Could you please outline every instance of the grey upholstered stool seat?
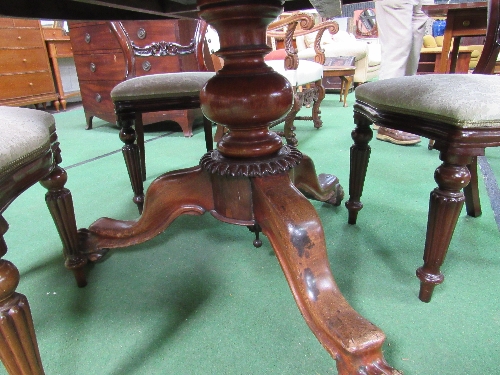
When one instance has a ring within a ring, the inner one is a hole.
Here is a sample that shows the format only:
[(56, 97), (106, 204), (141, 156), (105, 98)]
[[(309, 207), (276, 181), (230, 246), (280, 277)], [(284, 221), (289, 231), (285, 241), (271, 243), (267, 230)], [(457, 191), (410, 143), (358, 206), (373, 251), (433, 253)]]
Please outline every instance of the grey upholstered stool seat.
[[(363, 84), (355, 90), (356, 100), (382, 110), (394, 113), (405, 114), (462, 128), (483, 128), (500, 127), (500, 105), (492, 105), (492, 103), (500, 103), (500, 76), (475, 74), (470, 75), (458, 74), (430, 74), (428, 75), (396, 78)], [(467, 93), (475, 93), (468, 96)]]
[(9, 173), (26, 165), (46, 154), (50, 148), (50, 134), (55, 131), (55, 120), (53, 116), (48, 113), (40, 111), (15, 107), (0, 107), (0, 138), (3, 142), (0, 142), (0, 176)]
[(39, 182), (48, 190), (45, 199), (62, 241), (66, 267), (74, 272), (79, 287), (86, 285), (82, 267), (87, 263), (87, 258), (79, 253), (77, 231), (71, 195), (68, 189), (64, 188), (66, 181), (66, 172), (58, 165), (61, 160), (54, 119), (52, 115), (38, 110), (0, 106), (0, 278), (0, 319), (2, 328), (0, 332), (0, 358), (9, 373), (16, 374), (38, 374), (43, 372), (28, 301), (25, 296), (16, 292), (20, 277), (19, 272), (13, 264), (3, 258), (7, 252), (7, 246), (4, 238), (8, 225), (2, 214), (14, 200), (29, 187)]
[(150, 75), (141, 77), (136, 77), (122, 82), (115, 86), (111, 92), (111, 97), (114, 102), (126, 100), (139, 100), (186, 97), (198, 95), (207, 81), (217, 73), (213, 72), (182, 72), (180, 73), (171, 73)]
[(477, 183), (477, 156), (483, 155), (486, 147), (500, 146), (500, 77), (492, 75), (474, 74), (458, 74), (432, 75), (433, 74), (389, 79), (367, 83), (356, 88), (355, 93), (354, 118), (356, 126), (352, 134), (354, 144), (351, 149), (350, 197), (346, 204), (349, 211), (349, 223), (356, 223), (358, 211), (364, 206), (360, 201), (370, 153), (369, 142), (373, 135), (369, 125), (373, 123), (385, 127), (412, 133), (435, 140), (434, 148), (440, 151), (441, 166), (437, 168), (434, 176), (438, 187), (431, 192), (426, 240), (424, 254), (424, 265), (417, 270), (417, 275), (421, 282), (419, 299), (429, 303), (435, 285), (441, 283), (444, 277), (440, 270), (461, 210), (465, 201), (468, 215), (476, 217), (481, 214)]
[[(134, 194), (133, 200), (137, 205), (141, 213), (144, 197), (143, 181), (146, 177), (146, 170), (143, 123), (142, 118), (143, 113), (162, 111), (181, 110), (200, 108), (199, 96), (201, 90), (207, 81), (217, 73), (213, 72), (180, 72), (159, 74), (138, 77), (119, 83), (111, 92), (111, 98), (115, 106), (118, 124), (121, 128), (120, 138), (125, 144), (122, 149)], [(204, 126), (207, 151), (213, 149), (212, 124), (204, 117)]]

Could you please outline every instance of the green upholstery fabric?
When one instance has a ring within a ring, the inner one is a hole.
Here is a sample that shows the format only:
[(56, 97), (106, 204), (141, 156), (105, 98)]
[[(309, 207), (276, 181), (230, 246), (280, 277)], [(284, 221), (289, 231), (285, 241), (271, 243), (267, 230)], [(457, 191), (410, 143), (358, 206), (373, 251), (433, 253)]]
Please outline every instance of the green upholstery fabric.
[(468, 74), (430, 74), (395, 78), (366, 83), (357, 87), (355, 91), (356, 101), (363, 102), (379, 109), (396, 113), (412, 115), (441, 122), (463, 128), (486, 127), (500, 127), (500, 77), (492, 75)]
[(157, 74), (133, 78), (125, 81), (115, 86), (111, 92), (111, 97), (114, 102), (124, 100), (134, 100), (189, 96), (198, 94), (208, 80), (216, 74), (215, 72), (184, 72), (180, 73), (173, 73)]
[(31, 162), (47, 152), (50, 146), (50, 135), (55, 129), (55, 119), (51, 114), (33, 109), (0, 106), (0, 175), (8, 173), (18, 168)]

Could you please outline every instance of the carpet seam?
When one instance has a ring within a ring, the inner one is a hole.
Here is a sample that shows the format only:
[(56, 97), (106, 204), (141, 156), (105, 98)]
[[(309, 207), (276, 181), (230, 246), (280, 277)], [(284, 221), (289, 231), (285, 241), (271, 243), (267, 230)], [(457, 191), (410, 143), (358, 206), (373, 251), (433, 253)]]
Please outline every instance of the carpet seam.
[[(62, 167), (66, 170), (80, 166), (101, 159), (115, 154), (122, 151), (123, 150), (119, 149), (88, 159), (68, 166)], [(156, 140), (170, 135), (174, 133), (175, 132), (171, 131), (153, 138), (144, 141), (145, 144)]]

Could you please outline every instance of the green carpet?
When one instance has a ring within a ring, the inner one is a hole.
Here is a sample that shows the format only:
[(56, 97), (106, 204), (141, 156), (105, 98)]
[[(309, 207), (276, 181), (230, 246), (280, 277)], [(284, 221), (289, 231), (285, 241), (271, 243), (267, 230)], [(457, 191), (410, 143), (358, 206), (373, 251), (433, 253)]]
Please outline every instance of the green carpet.
[[(89, 267), (87, 288), (77, 289), (72, 274), (63, 267), (60, 242), (44, 201), (45, 190), (37, 184), (18, 198), (3, 214), (11, 226), (5, 237), (10, 250), (5, 257), (18, 266), (22, 276), (18, 291), (28, 296), (31, 306), (46, 375), (240, 374), (336, 374), (335, 363), (316, 339), (301, 317), (267, 239), (259, 250), (252, 246), (253, 237), (247, 228), (220, 223), (210, 215), (180, 217), (163, 234), (144, 244), (112, 252), (105, 262)], [(340, 289), (355, 309), (382, 329), (387, 336), (384, 352), (389, 363), (406, 374), (423, 375), (500, 374), (500, 292), (500, 237), (484, 184), (480, 181), (483, 215), (476, 219), (461, 215), (443, 269), (446, 281), (436, 288), (431, 304), (422, 303), (417, 299), (419, 284), (414, 272), (422, 263), (429, 194), (434, 187), (433, 172), (439, 164), (437, 151), (428, 151), (426, 139), (418, 146), (404, 147), (373, 140), (371, 157), (358, 225), (347, 225), (347, 209), (313, 202), (323, 222), (331, 266)], [(126, 220), (138, 217), (122, 156), (116, 127), (94, 120), (94, 129), (86, 132), (83, 110), (78, 109), (55, 115), (63, 156), (63, 166), (68, 167), (68, 187), (72, 192), (79, 227), (86, 227), (102, 215)], [(300, 150), (313, 158), (318, 172), (337, 174), (346, 191), (348, 186), (350, 134), (353, 127), (352, 106), (343, 109), (336, 95), (328, 94), (322, 106), (323, 127), (317, 131), (310, 122), (296, 122)], [(192, 138), (184, 138), (180, 132), (161, 131), (147, 134), (147, 185), (161, 172), (195, 165), (204, 152), (203, 128), (197, 128)], [(500, 177), (500, 152), (496, 148), (486, 153), (492, 169)]]

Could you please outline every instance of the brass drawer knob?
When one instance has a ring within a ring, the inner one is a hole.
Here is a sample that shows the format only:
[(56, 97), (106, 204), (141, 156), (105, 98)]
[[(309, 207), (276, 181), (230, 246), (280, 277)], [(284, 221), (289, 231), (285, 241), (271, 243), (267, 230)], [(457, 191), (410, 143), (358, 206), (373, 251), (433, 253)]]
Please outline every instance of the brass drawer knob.
[(84, 38), (86, 43), (90, 43), (91, 39), (91, 37), (89, 33), (86, 33)]
[(102, 96), (100, 94), (96, 94), (95, 99), (97, 103), (100, 103), (102, 100)]
[(91, 72), (95, 72), (96, 71), (96, 67), (95, 63), (90, 63), (90, 70)]
[(148, 61), (146, 61), (142, 63), (142, 67), (144, 71), (150, 71), (150, 70), (152, 66), (150, 62)]
[(137, 32), (137, 35), (139, 39), (144, 39), (146, 36), (146, 30), (143, 28), (139, 28)]
[(463, 20), (463, 26), (467, 27), (470, 26), (470, 21), (469, 20), (465, 20), (464, 22)]

